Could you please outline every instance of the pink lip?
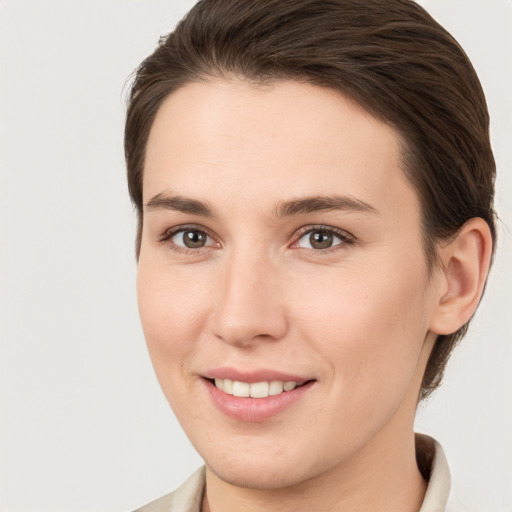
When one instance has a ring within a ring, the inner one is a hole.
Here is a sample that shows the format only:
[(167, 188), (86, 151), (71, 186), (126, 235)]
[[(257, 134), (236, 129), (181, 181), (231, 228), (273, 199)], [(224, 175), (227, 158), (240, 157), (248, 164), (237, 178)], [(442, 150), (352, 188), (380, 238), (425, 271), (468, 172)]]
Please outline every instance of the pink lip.
[(202, 376), (207, 379), (213, 379), (217, 378), (234, 380), (249, 383), (253, 383), (267, 381), (284, 381), (282, 382), (293, 381), (298, 383), (302, 383), (312, 379), (309, 377), (294, 375), (272, 370), (265, 369), (246, 371), (242, 371), (232, 367), (224, 367), (209, 370), (203, 373)]
[[(251, 422), (262, 422), (276, 416), (302, 399), (316, 381), (284, 373), (266, 370), (250, 372), (242, 372), (232, 368), (223, 368), (206, 372), (202, 380), (207, 392), (216, 408), (229, 417), (238, 421)], [(304, 384), (290, 391), (264, 398), (248, 398), (229, 395), (218, 389), (210, 379), (216, 378), (228, 379), (251, 383), (276, 380), (284, 381), (293, 381)]]

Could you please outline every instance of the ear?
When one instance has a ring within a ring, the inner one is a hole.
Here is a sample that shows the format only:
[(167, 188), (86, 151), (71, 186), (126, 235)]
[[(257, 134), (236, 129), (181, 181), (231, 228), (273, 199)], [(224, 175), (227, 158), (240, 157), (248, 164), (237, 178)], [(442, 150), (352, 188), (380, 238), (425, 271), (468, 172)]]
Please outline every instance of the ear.
[(493, 242), (489, 226), (482, 218), (472, 218), (464, 224), (457, 234), (456, 238), (447, 245), (440, 248), (439, 253), (442, 266), (439, 272), (440, 286), (437, 288), (439, 292), (436, 297), (435, 312), (431, 320), (430, 330), (438, 334), (450, 334), (456, 331), (472, 317), (480, 301), (486, 282), (491, 260)]

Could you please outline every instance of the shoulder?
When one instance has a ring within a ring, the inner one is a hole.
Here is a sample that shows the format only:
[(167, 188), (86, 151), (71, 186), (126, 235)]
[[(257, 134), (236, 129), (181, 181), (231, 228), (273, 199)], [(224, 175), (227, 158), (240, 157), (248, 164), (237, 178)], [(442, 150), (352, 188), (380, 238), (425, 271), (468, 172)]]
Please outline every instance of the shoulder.
[(185, 483), (173, 492), (162, 497), (136, 510), (135, 512), (200, 512), (205, 486), (205, 468), (201, 467), (185, 481)]

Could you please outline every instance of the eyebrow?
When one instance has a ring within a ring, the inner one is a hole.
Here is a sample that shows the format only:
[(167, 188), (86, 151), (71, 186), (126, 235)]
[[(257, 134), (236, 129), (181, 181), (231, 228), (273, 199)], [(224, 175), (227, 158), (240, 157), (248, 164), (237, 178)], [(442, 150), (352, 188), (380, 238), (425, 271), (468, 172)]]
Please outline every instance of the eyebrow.
[(279, 202), (275, 210), (276, 216), (281, 217), (312, 213), (319, 211), (330, 211), (335, 210), (348, 211), (365, 212), (378, 214), (378, 210), (363, 201), (347, 196), (329, 195), (331, 196), (315, 196)]
[(195, 215), (207, 217), (214, 217), (215, 215), (213, 209), (205, 203), (201, 201), (180, 196), (171, 196), (164, 193), (159, 193), (148, 201), (145, 205), (145, 209), (149, 211), (162, 209), (167, 210), (172, 210)]
[[(330, 211), (334, 210), (379, 213), (374, 207), (363, 201), (347, 196), (339, 196), (314, 196), (279, 202), (276, 207), (274, 213), (278, 217), (286, 217), (296, 215), (312, 213), (320, 211)], [(165, 193), (159, 193), (151, 199), (145, 204), (145, 209), (150, 211), (159, 209), (170, 210), (206, 217), (215, 217), (214, 211), (207, 203), (197, 200), (180, 196), (172, 196)]]

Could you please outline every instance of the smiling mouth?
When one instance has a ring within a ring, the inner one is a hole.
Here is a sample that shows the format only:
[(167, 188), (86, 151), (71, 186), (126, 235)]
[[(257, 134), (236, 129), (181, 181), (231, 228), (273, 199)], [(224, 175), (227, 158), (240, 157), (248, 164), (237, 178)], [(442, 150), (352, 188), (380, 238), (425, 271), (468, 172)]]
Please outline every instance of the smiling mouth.
[(270, 396), (274, 396), (291, 391), (307, 382), (285, 381), (274, 380), (272, 381), (265, 381), (250, 383), (228, 379), (223, 379), (217, 378), (209, 380), (214, 384), (216, 388), (228, 395), (232, 395), (236, 397), (259, 398), (266, 398)]

